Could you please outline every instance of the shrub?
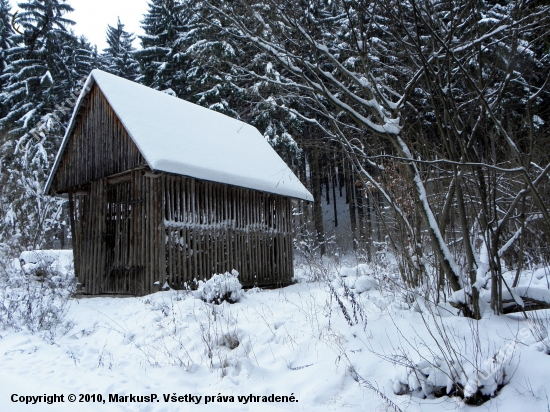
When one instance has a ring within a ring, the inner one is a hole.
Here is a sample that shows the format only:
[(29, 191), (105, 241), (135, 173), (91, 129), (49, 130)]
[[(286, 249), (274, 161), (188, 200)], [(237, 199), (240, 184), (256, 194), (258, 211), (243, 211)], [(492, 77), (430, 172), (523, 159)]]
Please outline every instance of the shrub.
[(402, 368), (396, 375), (393, 385), (394, 393), (399, 395), (410, 394), (415, 397), (431, 399), (444, 396), (456, 396), (463, 399), (464, 404), (479, 405), (497, 395), (498, 391), (508, 382), (508, 375), (506, 369), (510, 362), (510, 354), (498, 352), (491, 358), (485, 358), (481, 365), (477, 365), (473, 362), (464, 362), (459, 365), (452, 364), (441, 358), (436, 357), (429, 361), (425, 360)]
[(197, 293), (202, 300), (208, 303), (220, 304), (225, 301), (232, 303), (237, 302), (243, 294), (242, 287), (238, 279), (239, 273), (233, 269), (231, 273), (227, 272), (223, 274), (215, 274), (208, 280), (204, 282), (199, 280), (198, 284)]
[(21, 330), (25, 329), (33, 333), (43, 333), (45, 338), (53, 340), (66, 315), (68, 308), (69, 299), (75, 291), (75, 280), (72, 274), (64, 274), (52, 269), (51, 263), (40, 263), (21, 269), (11, 265), (10, 267), (4, 266), (5, 271), (0, 282), (0, 326), (5, 329)]

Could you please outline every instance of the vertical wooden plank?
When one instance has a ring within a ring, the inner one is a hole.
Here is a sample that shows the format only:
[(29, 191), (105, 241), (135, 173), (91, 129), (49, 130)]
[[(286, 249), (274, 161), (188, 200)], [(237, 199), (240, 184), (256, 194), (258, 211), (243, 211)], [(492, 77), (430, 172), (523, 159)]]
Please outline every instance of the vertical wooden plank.
[(213, 226), (214, 224), (215, 209), (214, 202), (214, 194), (215, 184), (209, 181), (208, 194), (209, 210), (210, 220), (209, 218), (210, 223), (207, 230), (209, 234), (208, 239), (208, 246), (209, 270), (207, 274), (209, 279), (214, 273), (217, 273), (215, 267), (216, 251), (214, 245), (214, 238), (215, 230)]
[[(93, 293), (93, 288), (92, 279), (89, 277), (91, 261), (90, 251), (91, 239), (90, 231), (91, 223), (90, 221), (91, 217), (90, 215), (91, 213), (89, 201), (85, 201), (83, 204), (82, 229), (83, 233), (81, 239), (83, 240), (85, 247), (85, 259), (83, 256), (83, 268), (85, 271), (85, 279), (87, 280), (86, 293), (91, 294)], [(89, 196), (93, 195), (91, 189)]]
[(281, 198), (280, 196), (276, 196), (274, 204), (274, 214), (276, 234), (276, 243), (274, 242), (274, 253), (276, 258), (275, 263), (277, 267), (277, 274), (278, 278), (282, 279), (282, 268), (281, 263), (282, 263), (280, 251), (280, 241), (281, 223), (280, 225), (281, 217), (279, 211), (280, 208)]
[[(203, 237), (203, 248), (202, 248), (204, 259), (204, 276), (207, 280), (211, 275), (211, 264), (210, 241), (210, 235), (209, 230), (202, 229)], [(209, 191), (211, 186), (210, 182), (206, 182), (203, 189), (204, 201), (204, 207), (205, 221), (206, 225), (209, 225), (211, 215), (209, 207), (210, 206)]]
[(151, 209), (153, 224), (152, 232), (153, 246), (152, 245), (153, 271), (154, 275), (150, 282), (152, 282), (158, 279), (162, 285), (165, 283), (165, 279), (161, 279), (160, 275), (159, 258), (159, 245), (158, 220), (158, 211), (162, 204), (159, 200), (158, 195), (158, 187), (159, 179), (156, 177), (151, 179), (151, 193), (153, 194), (152, 205), (152, 209)]
[(182, 281), (181, 259), (182, 249), (181, 241), (182, 237), (182, 233), (180, 208), (181, 198), (180, 186), (181, 176), (172, 176), (172, 184), (169, 188), (172, 193), (173, 203), (171, 206), (174, 220), (178, 226), (175, 231), (175, 237), (170, 241), (173, 242), (172, 270), (174, 281), (178, 288), (181, 287)]
[(136, 210), (138, 202), (138, 199), (135, 188), (135, 171), (131, 171), (131, 180), (129, 181), (130, 189), (130, 199), (132, 202), (129, 208), (129, 228), (130, 250), (129, 261), (128, 263), (129, 267), (134, 269), (130, 273), (130, 282), (135, 290), (138, 290), (139, 283), (137, 278), (139, 275), (138, 271), (136, 270), (137, 266), (135, 259), (137, 251), (137, 239), (135, 231), (136, 223)]
[(183, 282), (187, 282), (189, 285), (189, 261), (188, 257), (190, 245), (189, 246), (188, 231), (189, 231), (188, 214), (186, 206), (187, 199), (189, 195), (187, 187), (187, 183), (188, 179), (181, 177), (179, 179), (179, 188), (180, 194), (178, 207), (180, 219), (183, 225), (182, 238), (182, 246), (180, 250), (180, 270), (182, 274), (182, 278)]
[(146, 208), (148, 195), (144, 188), (144, 179), (143, 172), (140, 171), (136, 173), (136, 185), (141, 200), (139, 204), (139, 233), (140, 251), (139, 255), (140, 269), (140, 283), (141, 289), (145, 291), (147, 286), (146, 281), (148, 269), (147, 264), (147, 259), (146, 226), (147, 228)]
[(251, 253), (252, 253), (249, 240), (250, 240), (250, 235), (248, 222), (249, 206), (249, 192), (242, 188), (241, 193), (243, 201), (242, 209), (243, 225), (243, 238), (244, 246), (243, 251), (244, 263), (246, 266), (246, 281), (249, 282), (253, 280), (253, 269), (251, 265)]
[(181, 275), (181, 280), (182, 284), (187, 281), (187, 264), (186, 260), (187, 250), (187, 241), (186, 237), (187, 233), (187, 226), (185, 222), (185, 179), (180, 176), (178, 180), (177, 191), (178, 189), (178, 218), (182, 225), (183, 231), (182, 229), (181, 236), (182, 242), (178, 250), (178, 270)]
[(184, 255), (186, 247), (185, 248), (186, 242), (186, 237), (185, 239), (186, 231), (186, 227), (182, 227), (178, 229), (178, 240), (176, 261), (178, 277), (178, 287), (181, 288), (186, 280), (187, 271), (186, 268)]
[(250, 241), (252, 249), (253, 254), (252, 255), (251, 261), (253, 268), (253, 273), (255, 281), (258, 282), (260, 279), (260, 275), (258, 269), (259, 252), (258, 243), (258, 234), (255, 226), (256, 202), (256, 192), (254, 191), (247, 190), (249, 197), (249, 205), (248, 209), (249, 213), (248, 223), (251, 228), (250, 232), (252, 237), (249, 241)]
[(190, 287), (193, 277), (193, 268), (191, 252), (190, 225), (190, 208), (189, 204), (190, 192), (190, 179), (186, 178), (183, 178), (183, 184), (184, 200), (182, 209), (183, 217), (184, 221), (186, 225), (185, 236), (186, 248), (182, 251), (184, 252), (183, 257), (184, 259), (183, 264), (187, 267), (186, 274), (186, 281)]
[(269, 263), (270, 257), (269, 250), (270, 244), (269, 240), (270, 236), (268, 224), (268, 213), (267, 209), (269, 204), (269, 196), (263, 192), (262, 197), (262, 223), (261, 228), (263, 235), (263, 243), (264, 241), (263, 250), (264, 261), (263, 266), (264, 276), (269, 277), (271, 280), (274, 276), (273, 272), (274, 271), (270, 270)]
[[(100, 200), (96, 202), (91, 201), (92, 211), (91, 215), (92, 231), (91, 242), (92, 246), (91, 275), (95, 273), (101, 274), (101, 278), (105, 278), (105, 269), (98, 266), (99, 261), (98, 244), (101, 240), (102, 234), (100, 231), (100, 225), (99, 221), (100, 217), (99, 205), (101, 202), (101, 180), (95, 182), (92, 184), (93, 190), (92, 190), (94, 198)], [(100, 293), (98, 282), (98, 277), (96, 274), (95, 278), (94, 293)]]
[[(205, 257), (205, 276), (207, 279), (211, 277), (212, 273), (212, 263), (211, 242), (211, 235), (210, 230), (206, 229), (207, 230), (203, 230), (205, 242), (205, 247), (203, 248)], [(205, 213), (207, 217), (206, 220), (206, 224), (210, 225), (212, 215), (210, 206), (211, 202), (210, 194), (211, 186), (212, 188), (211, 182), (207, 182), (204, 193), (205, 197)]]
[(287, 212), (287, 231), (288, 253), (288, 271), (286, 275), (287, 282), (292, 278), (294, 273), (293, 268), (294, 270), (293, 263), (293, 232), (292, 217), (293, 219), (292, 212), (292, 202), (290, 198), (286, 198)]
[[(105, 276), (105, 269), (97, 267), (98, 260), (97, 247), (98, 240), (102, 234), (98, 232), (98, 218), (99, 220), (98, 205), (100, 202), (91, 201), (91, 237), (90, 241), (91, 245), (91, 277), (95, 273), (100, 274), (102, 280)], [(101, 199), (99, 191), (100, 181), (92, 183), (92, 187), (91, 191), (94, 199)], [(96, 275), (94, 280), (94, 294), (100, 293), (102, 290), (98, 290), (99, 276)]]
[(286, 239), (288, 226), (287, 225), (288, 221), (288, 217), (285, 211), (285, 200), (281, 198), (279, 201), (279, 211), (281, 218), (280, 217), (281, 237), (281, 268), (280, 272), (281, 274), (281, 278), (286, 279), (288, 276), (288, 259), (286, 255)]
[[(86, 280), (86, 294), (92, 294), (93, 286), (88, 276), (89, 272), (89, 265), (91, 264), (90, 249), (89, 251), (91, 237), (89, 229), (90, 225), (90, 219), (91, 219), (89, 207), (89, 202), (83, 200), (83, 205), (81, 227), (82, 235), (81, 237), (83, 245), (82, 266), (84, 273), (84, 277)], [(90, 190), (89, 196), (93, 195), (91, 190)], [(84, 199), (83, 195), (81, 198)]]
[(241, 204), (242, 228), (242, 251), (241, 253), (243, 261), (243, 268), (246, 275), (244, 279), (248, 282), (250, 282), (253, 275), (251, 271), (250, 260), (250, 250), (248, 240), (249, 237), (248, 234), (247, 216), (248, 202), (247, 192), (243, 189), (240, 190), (241, 200), (242, 204)]
[[(171, 281), (177, 288), (181, 283), (181, 267), (180, 263), (181, 259), (181, 226), (176, 226), (170, 230), (173, 235), (170, 239), (171, 248), (173, 252), (169, 259), (171, 269), (169, 269)], [(171, 183), (167, 188), (171, 193), (172, 203), (168, 206), (171, 211), (172, 220), (174, 225), (179, 225), (181, 222), (181, 216), (179, 208), (180, 202), (180, 177), (167, 175), (170, 179)]]
[(205, 188), (204, 182), (198, 182), (198, 189), (197, 198), (199, 201), (198, 203), (200, 219), (199, 234), (199, 252), (198, 256), (199, 260), (199, 270), (201, 279), (205, 279), (206, 275), (205, 265), (204, 240), (204, 234), (202, 230), (202, 225), (206, 222), (205, 209)]
[(193, 237), (195, 240), (195, 255), (197, 262), (197, 280), (202, 280), (203, 276), (202, 271), (200, 246), (199, 228), (202, 222), (200, 203), (201, 186), (199, 181), (195, 180), (195, 202), (194, 206), (195, 210), (195, 216), (194, 214), (195, 224), (193, 230)]
[(131, 203), (132, 199), (131, 194), (131, 186), (130, 182), (126, 182), (124, 186), (125, 186), (125, 195), (128, 202), (125, 206), (125, 219), (124, 221), (125, 227), (124, 231), (125, 241), (124, 255), (125, 254), (123, 265), (128, 268), (125, 274), (126, 290), (135, 289), (133, 282), (131, 284), (132, 275), (132, 271), (130, 263), (130, 255), (132, 239), (130, 235), (131, 227), (131, 219), (130, 215), (131, 211)]
[(180, 245), (179, 246), (180, 232), (179, 227), (174, 227), (171, 225), (176, 225), (179, 220), (178, 213), (176, 208), (179, 201), (177, 198), (178, 192), (176, 189), (178, 186), (178, 180), (176, 176), (166, 175), (165, 196), (164, 195), (166, 205), (167, 215), (166, 221), (169, 221), (165, 231), (168, 235), (166, 249), (168, 250), (167, 265), (167, 276), (171, 285), (177, 285), (179, 280), (179, 274), (177, 262), (178, 261)]
[(151, 279), (151, 283), (152, 282), (158, 279), (161, 284), (165, 284), (165, 279), (161, 279), (160, 273), (159, 260), (159, 245), (158, 220), (158, 211), (162, 204), (159, 200), (158, 195), (158, 187), (159, 179), (155, 177), (150, 179), (151, 181), (151, 190), (153, 195), (152, 204), (152, 211), (151, 209), (153, 223), (152, 234), (153, 244), (152, 248), (153, 268), (153, 279)]
[(282, 278), (283, 274), (285, 271), (284, 267), (283, 250), (283, 215), (282, 211), (283, 199), (279, 196), (278, 196), (275, 203), (276, 207), (275, 212), (277, 219), (277, 238), (276, 251), (277, 255), (276, 257), (278, 277)]
[[(170, 192), (171, 203), (167, 207), (170, 211), (174, 225), (178, 225), (170, 230), (174, 237), (169, 239), (172, 250), (172, 255), (168, 257), (167, 264), (171, 267), (166, 269), (170, 274), (171, 283), (178, 289), (181, 285), (181, 268), (178, 263), (180, 259), (181, 251), (181, 225), (181, 219), (179, 211), (180, 195), (180, 176), (165, 175), (170, 179), (170, 185), (165, 186), (165, 190)], [(167, 194), (163, 197), (167, 198)]]
[(276, 196), (272, 198), (270, 214), (271, 212), (273, 234), (272, 239), (272, 264), (275, 272), (275, 276), (279, 279), (280, 278), (279, 267), (277, 252), (277, 240), (278, 236), (277, 217), (278, 217), (277, 212), (277, 203), (280, 196)]
[(145, 282), (144, 289), (148, 290), (147, 289), (151, 280), (153, 276), (153, 265), (154, 263), (152, 257), (153, 239), (152, 241), (153, 224), (153, 220), (151, 212), (152, 208), (151, 206), (153, 195), (151, 189), (151, 179), (145, 175), (144, 178), (144, 184), (145, 192), (147, 196), (146, 207), (146, 260), (147, 264), (146, 265), (147, 269)]
[(167, 276), (169, 283), (173, 288), (177, 281), (177, 259), (178, 253), (179, 229), (172, 226), (175, 223), (169, 220), (165, 229), (165, 236), (167, 239), (166, 249), (167, 259)]
[(166, 177), (166, 175), (164, 172), (158, 180), (157, 178), (157, 194), (158, 198), (157, 215), (157, 226), (158, 246), (157, 244), (158, 252), (158, 268), (159, 276), (166, 280), (166, 243), (164, 219), (164, 215), (163, 211), (165, 207), (164, 203), (165, 199), (164, 191), (165, 193), (165, 185), (162, 183)]
[(228, 188), (227, 184), (222, 186), (223, 193), (222, 200), (223, 214), (221, 218), (223, 223), (223, 227), (221, 224), (221, 235), (223, 236), (222, 243), (222, 247), (223, 259), (222, 266), (225, 271), (231, 272), (231, 268), (229, 262), (228, 234), (228, 223), (229, 225), (228, 213), (229, 207)]
[(216, 203), (217, 199), (216, 197), (218, 184), (214, 183), (210, 183), (209, 195), (210, 199), (210, 213), (211, 217), (210, 232), (209, 240), (210, 240), (209, 246), (210, 250), (210, 270), (209, 277), (215, 273), (219, 273), (218, 264), (217, 266), (218, 260), (217, 239), (217, 227), (218, 223), (216, 217), (217, 212)]
[(287, 221), (288, 217), (286, 214), (285, 203), (282, 198), (280, 203), (281, 229), (281, 271), (284, 277), (286, 277), (288, 270), (288, 264), (286, 252), (287, 252), (286, 232), (287, 226)]
[(69, 212), (71, 231), (71, 240), (73, 252), (74, 270), (75, 277), (78, 281), (82, 283), (82, 278), (80, 272), (80, 260), (79, 256), (80, 250), (80, 245), (78, 244), (78, 240), (76, 236), (75, 201), (75, 197), (73, 191), (69, 191), (68, 195), (69, 197)]
[(232, 234), (233, 238), (231, 239), (232, 257), (232, 265), (240, 274), (242, 271), (240, 264), (240, 260), (237, 255), (238, 241), (239, 232), (238, 231), (237, 202), (237, 196), (238, 192), (236, 188), (231, 188), (231, 196), (232, 212), (231, 210), (232, 218)]
[(132, 171), (132, 178), (130, 183), (132, 188), (132, 199), (134, 202), (131, 209), (131, 227), (132, 225), (131, 233), (133, 249), (130, 266), (134, 269), (131, 273), (131, 282), (133, 285), (134, 290), (138, 290), (144, 292), (142, 276), (144, 272), (140, 269), (141, 265), (140, 257), (141, 253), (141, 236), (140, 232), (141, 212), (141, 194), (139, 188), (139, 177), (140, 173), (137, 171)]
[(232, 197), (232, 188), (225, 186), (224, 191), (225, 189), (226, 215), (225, 217), (226, 221), (226, 237), (225, 241), (226, 257), (226, 266), (229, 271), (234, 268), (232, 252), (233, 250), (232, 230), (232, 226), (231, 211), (233, 202)]
[(233, 190), (233, 197), (235, 209), (234, 211), (235, 215), (235, 223), (232, 230), (233, 234), (232, 245), (232, 253), (233, 267), (239, 272), (241, 283), (244, 279), (242, 260), (240, 254), (240, 250), (242, 249), (240, 239), (241, 241), (241, 232), (239, 227), (237, 223), (238, 221), (238, 190)]
[(191, 206), (193, 211), (191, 219), (193, 223), (192, 227), (193, 247), (193, 259), (195, 275), (196, 281), (200, 280), (199, 263), (199, 258), (198, 253), (199, 248), (197, 236), (198, 231), (197, 229), (200, 218), (199, 214), (200, 212), (198, 208), (198, 186), (195, 179), (192, 179), (192, 199)]
[(253, 273), (256, 283), (259, 279), (258, 264), (258, 238), (256, 228), (254, 224), (254, 218), (256, 210), (255, 205), (256, 207), (256, 193), (253, 191), (247, 190), (248, 195), (249, 199), (248, 208), (248, 223), (250, 227), (250, 232), (251, 236), (250, 241), (249, 239), (252, 249), (252, 253), (251, 262), (253, 269)]
[(85, 207), (84, 202), (84, 196), (80, 195), (75, 195), (75, 233), (77, 238), (76, 240), (79, 247), (78, 253), (79, 257), (79, 263), (80, 281), (84, 288), (83, 292), (88, 294), (88, 290), (85, 289), (87, 285), (87, 281), (85, 267), (85, 263), (86, 259), (85, 250), (86, 245), (85, 238), (83, 238), (83, 231), (85, 219), (83, 209)]
[[(98, 293), (96, 287), (97, 277), (104, 277), (104, 269), (93, 277), (92, 276), (95, 264), (94, 263), (94, 256), (93, 252), (94, 242), (94, 234), (95, 236), (94, 227), (94, 217), (95, 209), (94, 202), (90, 201), (89, 205), (89, 209), (87, 219), (87, 236), (89, 236), (88, 245), (88, 257), (89, 261), (87, 265), (90, 278), (91, 282), (90, 289), (90, 293), (94, 294)], [(92, 184), (90, 190), (90, 198), (95, 198), (96, 194), (96, 185)]]
[(274, 279), (278, 278), (275, 267), (273, 258), (274, 260), (273, 238), (274, 232), (272, 223), (272, 212), (273, 202), (276, 197), (269, 195), (266, 200), (266, 229), (268, 232), (268, 237), (267, 254), (268, 260), (267, 264), (270, 275)]
[(217, 241), (219, 261), (218, 262), (218, 270), (222, 273), (228, 271), (226, 267), (225, 260), (225, 232), (224, 209), (226, 205), (226, 200), (224, 190), (225, 185), (218, 185), (217, 214), (218, 218), (217, 229)]
[(85, 224), (85, 215), (84, 211), (85, 203), (84, 196), (80, 195), (75, 195), (75, 218), (77, 242), (79, 245), (79, 269), (82, 277), (80, 281), (84, 287), (83, 293), (90, 293), (86, 288), (88, 285), (86, 275), (86, 239), (83, 235)]
[(236, 256), (236, 260), (238, 263), (239, 269), (239, 273), (241, 273), (241, 282), (244, 282), (247, 276), (246, 263), (243, 258), (242, 252), (244, 248), (244, 245), (242, 241), (242, 237), (243, 233), (242, 228), (242, 202), (241, 195), (242, 190), (239, 188), (235, 188), (235, 201), (236, 209), (235, 209), (237, 225), (236, 230), (236, 246), (235, 250)]
[(193, 279), (193, 259), (191, 253), (191, 240), (190, 233), (191, 229), (187, 226), (184, 230), (184, 241), (187, 246), (184, 250), (184, 254), (182, 256), (182, 264), (185, 268), (185, 276), (184, 281), (187, 282), (188, 286), (191, 286), (191, 282)]
[(149, 178), (150, 184), (151, 202), (150, 206), (151, 218), (151, 272), (152, 276), (149, 282), (150, 283), (158, 280), (161, 285), (165, 285), (163, 279), (160, 279), (158, 275), (158, 260), (157, 256), (158, 250), (157, 227), (157, 214), (156, 212), (159, 205), (158, 198), (157, 200), (156, 185), (157, 179), (153, 177)]
[(186, 201), (184, 205), (184, 217), (186, 224), (187, 231), (186, 232), (186, 239), (187, 249), (183, 252), (185, 252), (184, 257), (187, 264), (187, 268), (188, 278), (189, 281), (193, 280), (195, 274), (194, 270), (192, 248), (193, 250), (192, 239), (192, 219), (191, 200), (192, 196), (191, 189), (191, 179), (185, 178), (183, 187), (186, 194), (185, 199)]

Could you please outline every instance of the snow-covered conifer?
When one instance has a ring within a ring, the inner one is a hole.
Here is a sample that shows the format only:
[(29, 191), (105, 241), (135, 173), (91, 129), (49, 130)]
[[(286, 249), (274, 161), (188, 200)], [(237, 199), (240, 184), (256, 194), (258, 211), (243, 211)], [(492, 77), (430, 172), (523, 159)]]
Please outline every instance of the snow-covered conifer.
[(138, 79), (141, 83), (159, 90), (172, 89), (180, 97), (185, 78), (184, 74), (181, 68), (182, 64), (178, 42), (178, 37), (183, 25), (183, 16), (184, 2), (175, 0), (152, 0), (149, 4), (149, 9), (141, 23), (145, 34), (139, 37), (141, 42), (142, 48), (136, 52), (136, 58), (139, 62), (141, 67), (141, 75)]
[(124, 30), (124, 25), (119, 18), (115, 27), (108, 25), (106, 36), (108, 46), (101, 57), (102, 59), (102, 67), (104, 70), (121, 77), (134, 81), (139, 76), (139, 64), (136, 60), (133, 53), (135, 49), (133, 48), (134, 35)]
[(12, 36), (12, 45), (6, 52), (6, 64), (2, 78), (5, 83), (0, 93), (0, 107), (9, 108), (0, 119), (0, 128), (2, 132), (2, 142), (0, 153), (0, 164), (3, 172), (2, 195), (8, 201), (4, 202), (0, 214), (11, 218), (1, 223), (0, 232), (11, 237), (23, 248), (43, 246), (47, 238), (61, 226), (62, 201), (43, 196), (42, 191), (53, 158), (57, 150), (80, 87), (80, 82), (94, 65), (94, 52), (85, 39), (78, 39), (69, 27), (74, 23), (63, 16), (74, 9), (64, 0), (32, 0), (18, 4), (21, 11), (17, 14), (14, 24), (18, 29), (18, 33)]
[(0, 128), (10, 123), (16, 127), (11, 132), (23, 134), (34, 126), (47, 113), (52, 111), (67, 97), (66, 93), (75, 87), (80, 78), (71, 66), (75, 62), (72, 58), (77, 41), (75, 35), (68, 29), (74, 22), (64, 17), (66, 13), (72, 11), (72, 7), (63, 0), (34, 0), (18, 4), (22, 11), (17, 16), (16, 22), (22, 33), (14, 36), (15, 46), (7, 51), (7, 65), (4, 72), (4, 78), (7, 83), (0, 97), (2, 105), (10, 108), (9, 113), (0, 120)]
[[(8, 0), (0, 0), (0, 92), (2, 91), (5, 81), (2, 76), (7, 64), (6, 59), (6, 55), (8, 51), (13, 45), (13, 40), (14, 32), (11, 26), (11, 17), (10, 13), (11, 7)], [(4, 117), (6, 108), (2, 106), (0, 109), (0, 117)]]

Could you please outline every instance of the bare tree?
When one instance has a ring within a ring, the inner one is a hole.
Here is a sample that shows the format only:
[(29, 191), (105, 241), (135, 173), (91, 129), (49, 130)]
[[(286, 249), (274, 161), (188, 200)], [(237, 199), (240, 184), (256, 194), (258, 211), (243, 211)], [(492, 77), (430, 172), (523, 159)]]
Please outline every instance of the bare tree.
[[(544, 105), (548, 100), (548, 53), (542, 40), (550, 27), (550, 7), (523, 1), (507, 2), (505, 6), (486, 2), (393, 0), (320, 2), (273, 0), (263, 3), (242, 1), (236, 5), (211, 0), (208, 8), (217, 18), (210, 22), (221, 31), (256, 47), (280, 70), (277, 78), (241, 66), (241, 73), (275, 85), (287, 99), (291, 96), (299, 100), (308, 113), (289, 108), (304, 121), (313, 124), (340, 146), (366, 191), (376, 191), (393, 210), (391, 225), (397, 225), (400, 235), (389, 238), (403, 257), (405, 280), (413, 286), (423, 283), (464, 293), (455, 303), (465, 314), (476, 318), (480, 316), (478, 302), (479, 291), (490, 279), (492, 288), (492, 308), (501, 314), (503, 284), (501, 259), (524, 237), (525, 228), (539, 236), (548, 236), (550, 224), (547, 199), (550, 164), (547, 153), (549, 117)], [(402, 192), (388, 183), (388, 167), (400, 177), (413, 205), (409, 211)], [(447, 282), (435, 275), (431, 267), (439, 267)], [(288, 107), (283, 99), (272, 104)]]

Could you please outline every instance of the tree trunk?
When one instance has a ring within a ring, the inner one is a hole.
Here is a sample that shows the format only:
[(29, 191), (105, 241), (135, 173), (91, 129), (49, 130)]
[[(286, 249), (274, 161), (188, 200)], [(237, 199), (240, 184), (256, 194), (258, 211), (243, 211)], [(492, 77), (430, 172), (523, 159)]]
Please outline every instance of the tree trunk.
[(325, 255), (326, 251), (323, 221), (322, 201), (321, 180), (319, 165), (318, 151), (314, 148), (313, 155), (313, 161), (311, 165), (311, 178), (313, 185), (313, 195), (314, 199), (313, 208), (313, 218), (317, 237), (317, 241), (320, 251), (321, 256)]

